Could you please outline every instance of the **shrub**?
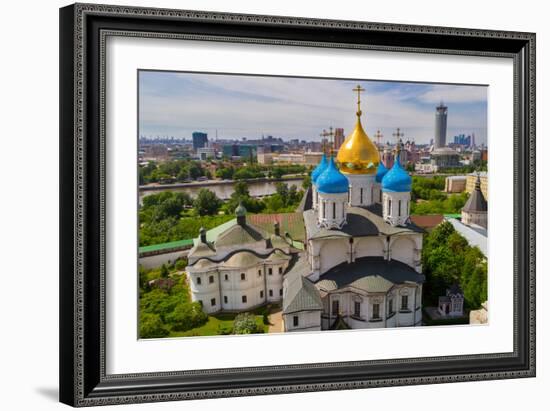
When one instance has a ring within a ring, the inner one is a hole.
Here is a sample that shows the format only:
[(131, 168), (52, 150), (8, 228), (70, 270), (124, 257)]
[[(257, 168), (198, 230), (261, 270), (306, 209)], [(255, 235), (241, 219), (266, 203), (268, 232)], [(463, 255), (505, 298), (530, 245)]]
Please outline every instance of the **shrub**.
[(174, 311), (166, 315), (166, 320), (171, 326), (173, 331), (186, 331), (190, 329), (198, 327), (206, 323), (209, 317), (203, 312), (200, 303), (194, 302), (192, 303), (186, 303), (178, 304), (174, 310)]
[(140, 338), (158, 338), (166, 336), (169, 332), (163, 323), (159, 315), (155, 314), (146, 313), (142, 312), (140, 316)]
[(241, 313), (235, 318), (234, 323), (233, 330), (234, 334), (252, 334), (258, 332), (256, 323), (255, 316), (249, 313)]

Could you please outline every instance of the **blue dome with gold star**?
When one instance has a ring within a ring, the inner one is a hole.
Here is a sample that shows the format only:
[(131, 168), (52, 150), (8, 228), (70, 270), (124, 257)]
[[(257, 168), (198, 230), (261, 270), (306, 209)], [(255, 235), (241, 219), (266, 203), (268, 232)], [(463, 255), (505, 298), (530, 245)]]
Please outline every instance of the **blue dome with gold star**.
[(334, 162), (334, 158), (330, 157), (324, 171), (319, 175), (316, 182), (317, 186), (317, 191), (321, 193), (333, 194), (340, 193), (347, 193), (349, 185), (348, 179), (339, 171)]
[(382, 190), (388, 192), (410, 192), (412, 187), (412, 179), (408, 173), (402, 168), (400, 161), (400, 157), (399, 152), (395, 159), (393, 167), (386, 173), (382, 180)]
[(312, 172), (311, 176), (312, 182), (316, 182), (318, 177), (320, 176), (325, 169), (327, 165), (328, 161), (325, 154), (324, 153), (320, 162), (317, 166)]

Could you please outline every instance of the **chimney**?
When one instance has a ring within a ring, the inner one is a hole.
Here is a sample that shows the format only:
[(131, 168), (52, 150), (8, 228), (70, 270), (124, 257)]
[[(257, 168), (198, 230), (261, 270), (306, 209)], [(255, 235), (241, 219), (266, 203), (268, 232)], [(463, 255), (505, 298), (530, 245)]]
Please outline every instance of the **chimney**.
[(206, 229), (203, 227), (201, 227), (199, 231), (200, 235), (200, 241), (205, 244), (207, 243), (206, 236)]
[(276, 236), (280, 236), (280, 226), (278, 221), (276, 221), (273, 226), (274, 226), (274, 233)]

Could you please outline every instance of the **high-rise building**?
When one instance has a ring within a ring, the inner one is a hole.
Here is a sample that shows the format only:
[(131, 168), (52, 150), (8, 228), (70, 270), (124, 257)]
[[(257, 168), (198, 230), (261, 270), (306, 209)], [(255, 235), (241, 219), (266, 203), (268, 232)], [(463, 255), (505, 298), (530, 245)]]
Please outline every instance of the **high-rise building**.
[(334, 133), (334, 146), (335, 150), (338, 150), (343, 143), (345, 139), (344, 133), (344, 129), (342, 128), (335, 128)]
[(436, 107), (435, 125), (434, 148), (438, 148), (446, 146), (447, 121), (447, 115), (448, 107), (441, 102), (439, 106)]
[(199, 132), (193, 132), (192, 135), (193, 144), (193, 148), (195, 151), (199, 148), (201, 148), (205, 147), (208, 141), (207, 133)]

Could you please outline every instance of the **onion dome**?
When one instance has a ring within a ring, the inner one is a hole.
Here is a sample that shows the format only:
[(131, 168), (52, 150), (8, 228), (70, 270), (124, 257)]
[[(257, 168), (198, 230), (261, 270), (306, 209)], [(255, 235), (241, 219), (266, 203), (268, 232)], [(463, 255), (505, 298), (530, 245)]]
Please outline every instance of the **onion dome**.
[(412, 179), (408, 173), (402, 168), (400, 161), (400, 155), (398, 151), (395, 159), (393, 167), (386, 173), (382, 180), (382, 190), (388, 192), (410, 192), (412, 187)]
[(388, 170), (385, 166), (382, 161), (380, 161), (377, 171), (375, 179), (377, 183), (381, 183)]
[(238, 206), (235, 210), (236, 219), (238, 225), (242, 226), (246, 225), (246, 215), (247, 211), (245, 207), (243, 205), (241, 201)]
[(320, 176), (325, 169), (327, 165), (328, 161), (326, 157), (326, 154), (324, 153), (320, 162), (317, 166), (312, 172), (311, 177), (312, 182), (316, 182), (318, 177)]
[(353, 90), (358, 92), (357, 111), (357, 121), (353, 131), (345, 140), (342, 144), (338, 152), (337, 161), (341, 171), (346, 174), (366, 174), (373, 175), (377, 172), (377, 168), (380, 161), (379, 153), (376, 146), (367, 135), (362, 126), (360, 117), (362, 113), (360, 106), (360, 100), (359, 93), (365, 90), (358, 86)]
[(235, 214), (237, 217), (241, 217), (246, 215), (247, 210), (246, 209), (243, 205), (241, 201), (235, 210)]
[(347, 193), (348, 191), (349, 183), (346, 177), (339, 171), (334, 162), (334, 158), (331, 156), (325, 169), (322, 174), (318, 176), (317, 183), (317, 191), (321, 193), (333, 194), (340, 193)]

